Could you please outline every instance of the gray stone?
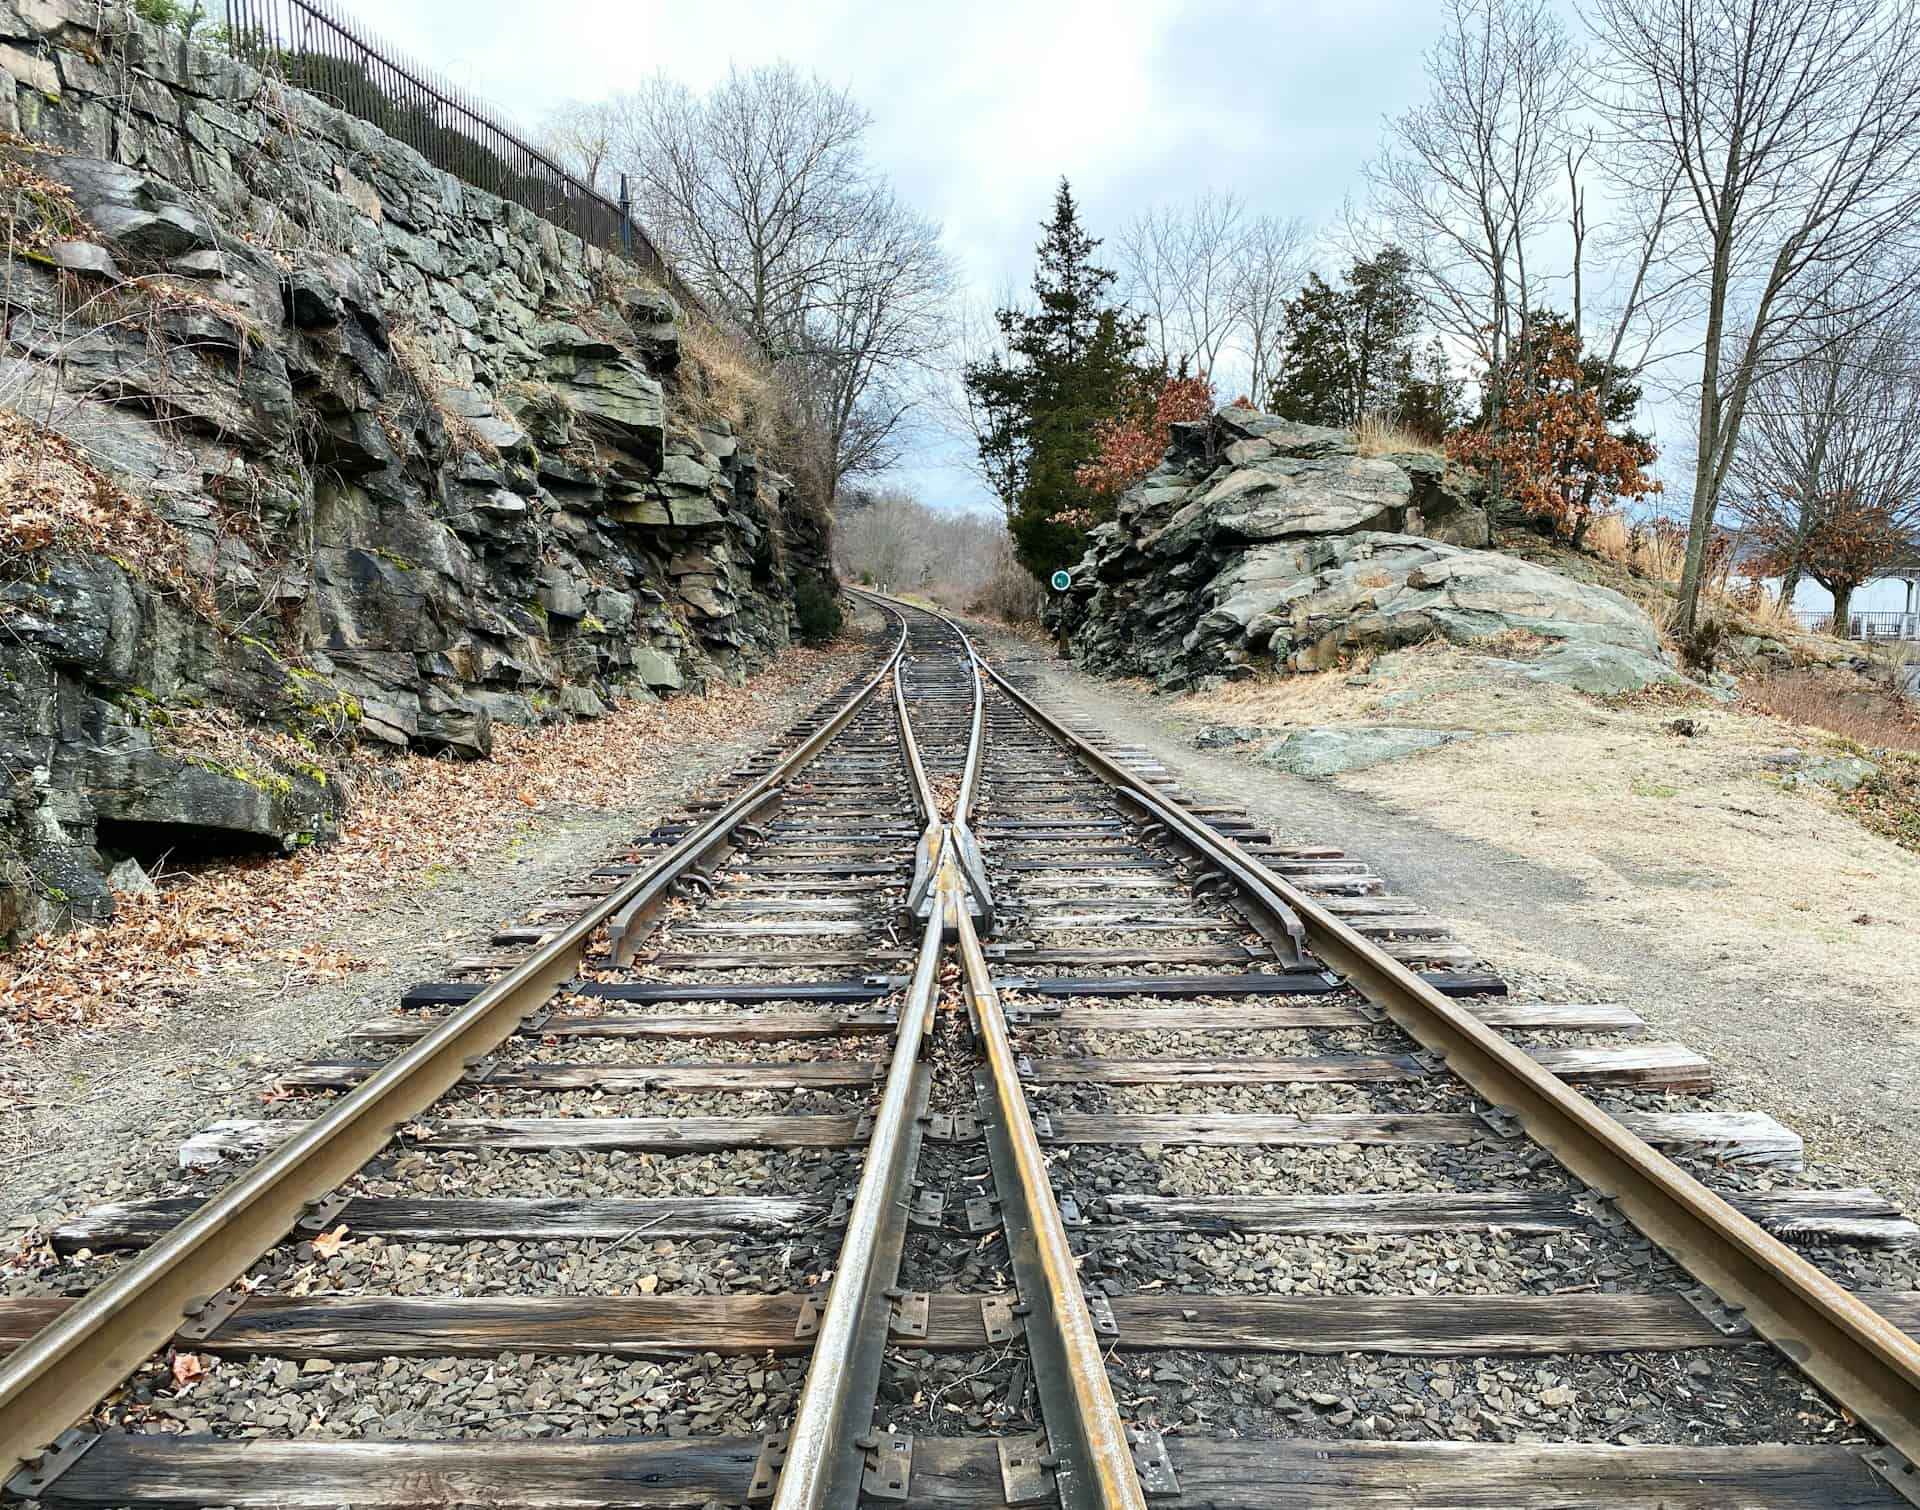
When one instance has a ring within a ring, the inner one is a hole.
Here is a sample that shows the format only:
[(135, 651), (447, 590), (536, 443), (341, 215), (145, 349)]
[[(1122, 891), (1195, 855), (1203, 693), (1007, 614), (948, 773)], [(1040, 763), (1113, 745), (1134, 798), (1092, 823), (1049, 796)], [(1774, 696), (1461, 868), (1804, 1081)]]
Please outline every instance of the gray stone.
[(1355, 726), (1304, 729), (1290, 734), (1268, 746), (1259, 756), (1259, 760), (1300, 776), (1321, 779), (1345, 772), (1364, 769), (1470, 737), (1464, 731), (1396, 726)]
[(1595, 642), (1565, 644), (1543, 655), (1527, 667), (1524, 676), (1529, 680), (1565, 686), (1596, 696), (1620, 695), (1658, 683), (1679, 684), (1685, 680), (1665, 659), (1620, 645)]
[(119, 895), (142, 896), (158, 895), (159, 889), (136, 859), (130, 857), (113, 866), (106, 874), (106, 883), (111, 890)]
[[(458, 183), (367, 124), (297, 91), (267, 91), (243, 64), (76, 0), (41, 0), (6, 12), (5, 123), (37, 137), (33, 167), (66, 186), (99, 238), (56, 246), (51, 266), (16, 258), (0, 384), (161, 517), (213, 621), (191, 608), (163, 562), (52, 552), (0, 585), (0, 770), (44, 772), (38, 795), (0, 790), (0, 935), (112, 912), (99, 843), (175, 845), (272, 849), (329, 832), (343, 785), (310, 774), (361, 742), (479, 757), (490, 749), (494, 721), (598, 716), (608, 697), (742, 679), (787, 642), (792, 580), (826, 570), (826, 531), (789, 505), (792, 483), (718, 421), (687, 415), (659, 380), (681, 360), (679, 307), (529, 211)], [(203, 704), (240, 738), (294, 731), (314, 744), (315, 767), (283, 768), (269, 755), (195, 764), (166, 749), (167, 709)], [(195, 300), (154, 300), (135, 320), (86, 325), (63, 298), (62, 270), (107, 277), (162, 268), (199, 281)]]
[(1859, 757), (1843, 756), (1812, 758), (1783, 778), (1782, 785), (1789, 788), (1822, 787), (1842, 794), (1852, 792), (1881, 775), (1881, 768), (1873, 762)]
[(1206, 725), (1191, 736), (1189, 742), (1195, 749), (1206, 750), (1227, 748), (1251, 742), (1262, 737), (1268, 731), (1258, 726)]
[(301, 267), (289, 273), (285, 280), (284, 295), (288, 312), (295, 325), (305, 329), (323, 328), (337, 323), (341, 317), (342, 305), (339, 292), (317, 268)]
[(117, 282), (121, 280), (121, 271), (105, 248), (91, 242), (71, 240), (55, 241), (49, 248), (49, 255), (56, 264), (65, 270), (92, 274)]
[(670, 656), (656, 649), (644, 647), (634, 650), (633, 669), (636, 676), (649, 687), (679, 689), (683, 684), (683, 678), (677, 662)]
[(1072, 571), (1073, 587), (1048, 601), (1048, 624), (1092, 669), (1153, 676), (1166, 689), (1248, 674), (1260, 656), (1300, 672), (1334, 667), (1356, 652), (1388, 649), (1436, 636), (1467, 645), (1518, 627), (1559, 643), (1566, 653), (1544, 657), (1540, 677), (1613, 692), (1677, 677), (1646, 614), (1619, 594), (1481, 547), (1489, 537), (1488, 514), (1474, 475), (1425, 453), (1362, 459), (1348, 435), (1232, 408), (1205, 425), (1177, 426), (1163, 464), (1118, 500), (1113, 521), (1089, 532), (1091, 551)]

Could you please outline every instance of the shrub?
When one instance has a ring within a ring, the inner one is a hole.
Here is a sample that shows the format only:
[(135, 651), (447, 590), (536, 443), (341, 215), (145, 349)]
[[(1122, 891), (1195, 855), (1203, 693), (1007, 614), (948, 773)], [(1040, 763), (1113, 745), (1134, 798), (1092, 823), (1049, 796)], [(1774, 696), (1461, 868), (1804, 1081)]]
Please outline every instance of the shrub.
[(795, 614), (797, 631), (802, 641), (810, 645), (820, 645), (830, 642), (840, 634), (843, 623), (843, 614), (835, 591), (824, 579), (810, 576), (801, 579), (795, 590)]
[[(1076, 469), (1073, 477), (1078, 486), (1100, 497), (1113, 497), (1147, 475), (1163, 459), (1174, 423), (1201, 421), (1213, 415), (1215, 404), (1210, 382), (1205, 376), (1179, 376), (1165, 378), (1156, 394), (1141, 394), (1129, 411), (1094, 427), (1099, 449), (1094, 457)], [(1095, 521), (1088, 511), (1084, 518), (1055, 515), (1055, 520), (1084, 528)]]

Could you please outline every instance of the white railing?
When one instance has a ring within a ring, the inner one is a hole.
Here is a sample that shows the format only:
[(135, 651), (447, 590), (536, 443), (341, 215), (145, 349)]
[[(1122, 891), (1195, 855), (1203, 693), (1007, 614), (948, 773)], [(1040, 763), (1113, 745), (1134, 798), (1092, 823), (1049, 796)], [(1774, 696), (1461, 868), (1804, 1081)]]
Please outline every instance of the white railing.
[[(1889, 640), (1920, 641), (1920, 614), (1897, 611), (1855, 611), (1848, 614), (1845, 638), (1860, 640)], [(1811, 631), (1822, 633), (1835, 633), (1832, 612), (1796, 610), (1796, 618)]]

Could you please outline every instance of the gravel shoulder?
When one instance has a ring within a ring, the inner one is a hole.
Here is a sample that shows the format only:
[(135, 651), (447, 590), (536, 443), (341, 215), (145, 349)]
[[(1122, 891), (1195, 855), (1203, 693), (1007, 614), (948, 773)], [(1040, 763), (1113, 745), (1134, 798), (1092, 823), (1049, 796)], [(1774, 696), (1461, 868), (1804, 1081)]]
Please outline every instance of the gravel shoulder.
[[(1643, 1015), (1653, 1036), (1682, 1040), (1713, 1060), (1722, 1102), (1768, 1111), (1805, 1136), (1811, 1179), (1872, 1186), (1913, 1213), (1920, 1204), (1920, 935), (1912, 927), (1920, 858), (1866, 832), (1824, 792), (1792, 792), (1766, 775), (1766, 753), (1818, 747), (1818, 733), (1731, 709), (1616, 708), (1552, 688), (1522, 698), (1462, 676), (1445, 651), (1402, 653), (1408, 669), (1297, 678), (1265, 705), (1245, 695), (1173, 698), (1087, 676), (1044, 643), (986, 628), (981, 643), (1002, 669), (1032, 673), (1040, 696), (1155, 754), (1199, 797), (1241, 802), (1282, 837), (1340, 847), (1367, 861), (1399, 892), (1444, 917), (1506, 977), (1515, 993), (1542, 999), (1627, 1002)], [(1393, 722), (1468, 730), (1461, 743), (1326, 780), (1303, 779), (1252, 758), (1265, 742), (1196, 750), (1193, 735), (1212, 725), (1260, 725), (1273, 737), (1293, 727)], [(1661, 727), (1678, 710), (1706, 729), (1685, 739)]]
[[(488, 935), (550, 889), (637, 835), (734, 768), (833, 692), (855, 670), (864, 642), (850, 638), (831, 653), (792, 652), (760, 676), (730, 707), (724, 737), (710, 737), (711, 709), (692, 696), (643, 710), (645, 745), (601, 750), (597, 758), (631, 759), (639, 776), (619, 806), (587, 806), (566, 794), (585, 789), (561, 779), (548, 797), (494, 816), (482, 842), (467, 840), (450, 860), (430, 832), (406, 849), (406, 863), (342, 908), (280, 907), (262, 930), (248, 930), (247, 949), (199, 962), (199, 980), (171, 981), (162, 1006), (128, 1017), (63, 1025), (0, 1049), (0, 1134), (11, 1152), (0, 1188), (0, 1229), (19, 1235), (108, 1199), (148, 1194), (174, 1171), (174, 1151), (184, 1137), (217, 1117), (270, 1115), (259, 1100), (275, 1069), (335, 1048), (355, 1024), (390, 1010), (407, 986), (442, 976), (446, 960), (484, 945)], [(548, 731), (537, 742), (621, 737), (611, 721)], [(278, 957), (351, 961), (319, 979)]]

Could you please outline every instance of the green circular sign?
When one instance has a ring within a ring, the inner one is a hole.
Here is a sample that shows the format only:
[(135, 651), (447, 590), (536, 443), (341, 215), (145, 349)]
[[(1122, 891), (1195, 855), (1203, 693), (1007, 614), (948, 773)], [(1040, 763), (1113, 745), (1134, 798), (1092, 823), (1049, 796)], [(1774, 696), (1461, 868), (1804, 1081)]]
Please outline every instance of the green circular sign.
[(1070, 587), (1072, 581), (1071, 574), (1064, 569), (1055, 571), (1051, 577), (1051, 585), (1055, 590), (1064, 591)]

